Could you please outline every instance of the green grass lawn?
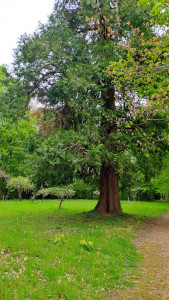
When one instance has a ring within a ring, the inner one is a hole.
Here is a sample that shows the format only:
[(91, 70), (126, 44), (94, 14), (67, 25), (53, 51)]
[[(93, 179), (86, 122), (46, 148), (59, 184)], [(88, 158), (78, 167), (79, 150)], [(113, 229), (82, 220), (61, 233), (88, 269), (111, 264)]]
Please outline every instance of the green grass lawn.
[(117, 285), (129, 285), (129, 279), (133, 272), (137, 272), (137, 263), (139, 258), (133, 245), (133, 234), (135, 229), (143, 220), (142, 216), (151, 217), (159, 215), (169, 210), (169, 203), (150, 203), (142, 202), (132, 203), (122, 202), (123, 210), (126, 213), (135, 215), (138, 217), (132, 217), (125, 215), (114, 218), (110, 217), (102, 217), (90, 212), (96, 204), (96, 201), (80, 200), (75, 200), (65, 201), (62, 206), (61, 210), (58, 210), (59, 201), (51, 200), (39, 201), (32, 204), (31, 201), (16, 201), (0, 202), (0, 299), (4, 300), (9, 299), (15, 300), (30, 299), (49, 299), (53, 300), (60, 299), (107, 299), (113, 288)]

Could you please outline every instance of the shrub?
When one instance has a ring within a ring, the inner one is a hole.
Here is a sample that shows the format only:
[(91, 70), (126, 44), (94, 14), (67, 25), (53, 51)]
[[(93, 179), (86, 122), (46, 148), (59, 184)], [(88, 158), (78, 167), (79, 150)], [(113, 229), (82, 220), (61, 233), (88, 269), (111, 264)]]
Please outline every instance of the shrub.
[(74, 188), (72, 189), (76, 191), (76, 196), (78, 199), (82, 199), (89, 198), (92, 196), (92, 193), (94, 189), (92, 186), (86, 183), (81, 179), (76, 179), (74, 183), (69, 185), (69, 187)]
[(21, 196), (23, 191), (25, 192), (29, 192), (34, 190), (34, 186), (33, 185), (30, 181), (29, 178), (20, 176), (16, 177), (14, 177), (10, 178), (7, 184), (7, 187), (9, 191), (17, 191), (18, 193), (19, 200), (21, 201), (22, 196)]
[(58, 199), (60, 199), (60, 203), (59, 208), (61, 207), (62, 202), (66, 199), (70, 199), (74, 197), (76, 193), (75, 190), (72, 189), (68, 187), (53, 187), (49, 188), (45, 188), (38, 191), (37, 195), (42, 195), (43, 200), (46, 197), (50, 196), (54, 196)]

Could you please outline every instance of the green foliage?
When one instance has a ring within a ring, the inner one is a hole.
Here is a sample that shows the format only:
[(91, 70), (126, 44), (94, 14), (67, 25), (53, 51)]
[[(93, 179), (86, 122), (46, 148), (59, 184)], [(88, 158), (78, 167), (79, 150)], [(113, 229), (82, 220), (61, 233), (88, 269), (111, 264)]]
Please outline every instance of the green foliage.
[[(154, 109), (166, 108), (168, 100), (168, 68), (169, 58), (168, 51), (169, 43), (168, 34), (164, 37), (156, 37), (146, 40), (144, 32), (140, 33), (137, 29), (133, 29), (133, 38), (127, 45), (123, 44), (121, 45), (121, 49), (125, 50), (127, 55), (125, 59), (120, 56), (118, 62), (112, 62), (109, 68), (110, 73), (113, 83), (118, 87), (119, 91), (123, 88), (124, 84), (129, 90), (137, 92), (139, 97), (147, 97), (148, 104), (147, 108), (143, 107), (143, 110), (151, 111), (152, 105)], [(132, 103), (129, 104), (131, 107)]]
[[(133, 116), (133, 121), (127, 124), (129, 134), (128, 141), (129, 145), (128, 149), (138, 160), (141, 169), (145, 175), (145, 182), (150, 183), (151, 177), (154, 177), (153, 170), (157, 170), (161, 165), (161, 158), (168, 150), (168, 139), (167, 135), (168, 131), (168, 115), (169, 111), (168, 106), (168, 92), (169, 88), (168, 69), (169, 58), (168, 57), (168, 34), (164, 37), (156, 37), (149, 39), (151, 40), (145, 38), (144, 33), (138, 33), (138, 29), (133, 29), (133, 39), (131, 39), (127, 45), (123, 44), (119, 47), (126, 51), (126, 59), (120, 56), (118, 62), (112, 62), (108, 69), (108, 73), (117, 89), (126, 99), (126, 111)], [(125, 124), (120, 122), (121, 131), (125, 131)]]
[[(67, 139), (67, 135), (65, 133), (65, 138), (63, 141), (63, 136), (59, 132), (57, 136), (52, 136), (47, 139), (42, 136), (38, 136), (34, 151), (31, 154), (28, 158), (29, 175), (32, 179), (38, 190), (42, 186), (66, 185), (72, 182), (74, 174), (79, 171), (77, 167), (78, 158), (73, 158), (72, 153), (66, 152)], [(73, 135), (72, 138), (73, 141)]]
[(21, 201), (21, 195), (23, 191), (25, 192), (29, 192), (34, 190), (34, 186), (33, 185), (30, 181), (29, 178), (24, 177), (20, 176), (16, 177), (14, 177), (10, 178), (7, 184), (7, 187), (9, 191), (16, 191), (14, 190), (18, 191), (18, 196)]
[(148, 201), (146, 202), (150, 201), (151, 202), (155, 200), (159, 200), (160, 199), (160, 195), (157, 192), (154, 186), (152, 185), (154, 184), (148, 183), (149, 184), (144, 183), (143, 186), (137, 188), (132, 190), (133, 196), (133, 200), (136, 201)]
[(25, 166), (24, 162), (26, 161), (26, 155), (28, 152), (28, 144), (32, 137), (36, 134), (37, 130), (37, 129), (33, 120), (19, 120), (15, 123), (8, 119), (1, 118), (0, 121), (0, 134), (1, 138), (0, 149), (0, 166), (6, 169), (8, 173), (12, 174), (16, 176), (21, 175), (23, 175), (25, 171)]
[(168, 157), (163, 158), (163, 161), (161, 170), (158, 175), (157, 173), (156, 176), (156, 177), (152, 179), (152, 183), (153, 183), (157, 191), (163, 196), (167, 198), (169, 197), (169, 155), (166, 156)]
[(0, 169), (0, 178), (4, 179), (4, 181), (7, 181), (9, 179), (10, 175), (6, 174), (4, 170)]
[[(52, 124), (56, 127), (53, 140), (60, 138), (60, 143), (56, 143), (58, 150), (55, 154), (55, 161), (68, 157), (69, 161), (71, 157), (74, 164), (81, 170), (97, 166), (100, 167), (103, 162), (107, 164), (113, 165), (117, 163), (119, 159), (119, 154), (125, 147), (128, 142), (126, 131), (123, 135), (120, 130), (118, 120), (122, 118), (125, 124), (128, 123), (128, 115), (126, 115), (124, 101), (120, 98), (115, 97), (115, 90), (111, 80), (104, 71), (108, 67), (110, 60), (117, 61), (119, 53), (126, 58), (126, 52), (119, 51), (119, 45), (118, 41), (130, 37), (133, 27), (140, 27), (140, 33), (144, 30), (146, 36), (152, 34), (151, 28), (147, 28), (145, 24), (148, 20), (148, 16), (147, 12), (137, 6), (137, 1), (128, 0), (126, 4), (120, 0), (117, 8), (117, 3), (113, 6), (107, 1), (103, 1), (99, 4), (92, 1), (77, 1), (76, 4), (73, 0), (68, 2), (66, 1), (56, 3), (54, 10), (51, 15), (47, 24), (41, 26), (38, 31), (31, 36), (26, 35), (21, 38), (18, 47), (15, 52), (15, 72), (17, 77), (23, 79), (26, 89), (31, 96), (37, 97), (43, 103), (48, 103), (53, 110)], [(121, 104), (121, 110), (115, 111), (119, 101)], [(129, 22), (130, 26), (125, 23)], [(53, 165), (55, 163), (52, 158)]]
[(133, 190), (137, 189), (137, 190), (141, 188), (144, 184), (145, 180), (145, 175), (141, 169), (139, 165), (139, 163), (136, 157), (130, 152), (126, 152), (121, 155), (120, 167), (119, 170), (120, 184), (119, 189), (120, 187), (120, 199), (123, 200), (129, 198), (134, 198), (135, 194), (134, 192), (133, 194)]
[(156, 24), (167, 25), (169, 24), (169, 4), (168, 0), (139, 0), (138, 3), (139, 6), (141, 6), (141, 5), (147, 9), (147, 7), (150, 11), (150, 15), (152, 16), (152, 19), (155, 19), (156, 23)]
[(44, 188), (38, 191), (37, 196), (42, 195), (44, 199), (45, 198), (49, 196), (53, 196), (58, 199), (69, 199), (73, 198), (76, 194), (76, 190), (75, 192), (74, 190), (70, 188), (65, 186), (66, 187), (58, 187)]
[(92, 192), (94, 188), (89, 184), (85, 183), (83, 179), (74, 179), (76, 180), (72, 183), (74, 184), (70, 184), (69, 187), (72, 187), (76, 192), (76, 197), (79, 199), (88, 199), (92, 196)]
[(13, 74), (9, 74), (6, 68), (0, 66), (0, 105), (1, 109), (0, 114), (0, 118), (10, 119), (14, 122), (15, 122), (19, 119), (23, 119), (28, 109), (28, 105), (29, 101), (28, 95), (26, 91), (23, 87), (23, 83), (17, 79), (13, 77)]

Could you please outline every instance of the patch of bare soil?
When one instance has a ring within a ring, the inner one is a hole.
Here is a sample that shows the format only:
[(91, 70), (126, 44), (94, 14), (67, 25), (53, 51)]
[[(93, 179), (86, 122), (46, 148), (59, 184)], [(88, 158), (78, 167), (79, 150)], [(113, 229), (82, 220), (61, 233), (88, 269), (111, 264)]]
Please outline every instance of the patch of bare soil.
[(169, 211), (161, 216), (153, 219), (144, 226), (139, 232), (136, 239), (135, 244), (137, 248), (139, 253), (143, 253), (144, 255), (143, 267), (141, 267), (141, 275), (139, 279), (135, 278), (135, 284), (133, 288), (127, 288), (123, 290), (115, 291), (110, 299), (119, 300), (128, 300), (126, 299), (135, 300), (169, 300)]

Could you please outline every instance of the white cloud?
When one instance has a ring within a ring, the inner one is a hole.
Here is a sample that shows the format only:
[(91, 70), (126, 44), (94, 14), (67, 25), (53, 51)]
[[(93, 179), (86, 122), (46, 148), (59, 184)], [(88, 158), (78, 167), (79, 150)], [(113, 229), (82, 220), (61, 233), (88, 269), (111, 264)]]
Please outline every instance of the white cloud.
[(13, 49), (17, 47), (17, 42), (20, 36), (26, 32), (26, 33), (30, 34), (34, 32), (37, 27), (39, 22), (44, 23), (47, 21), (47, 16), (51, 13), (54, 4), (54, 0), (1, 0), (0, 3), (0, 65), (5, 64), (9, 64), (12, 62), (13, 58), (12, 59)]

